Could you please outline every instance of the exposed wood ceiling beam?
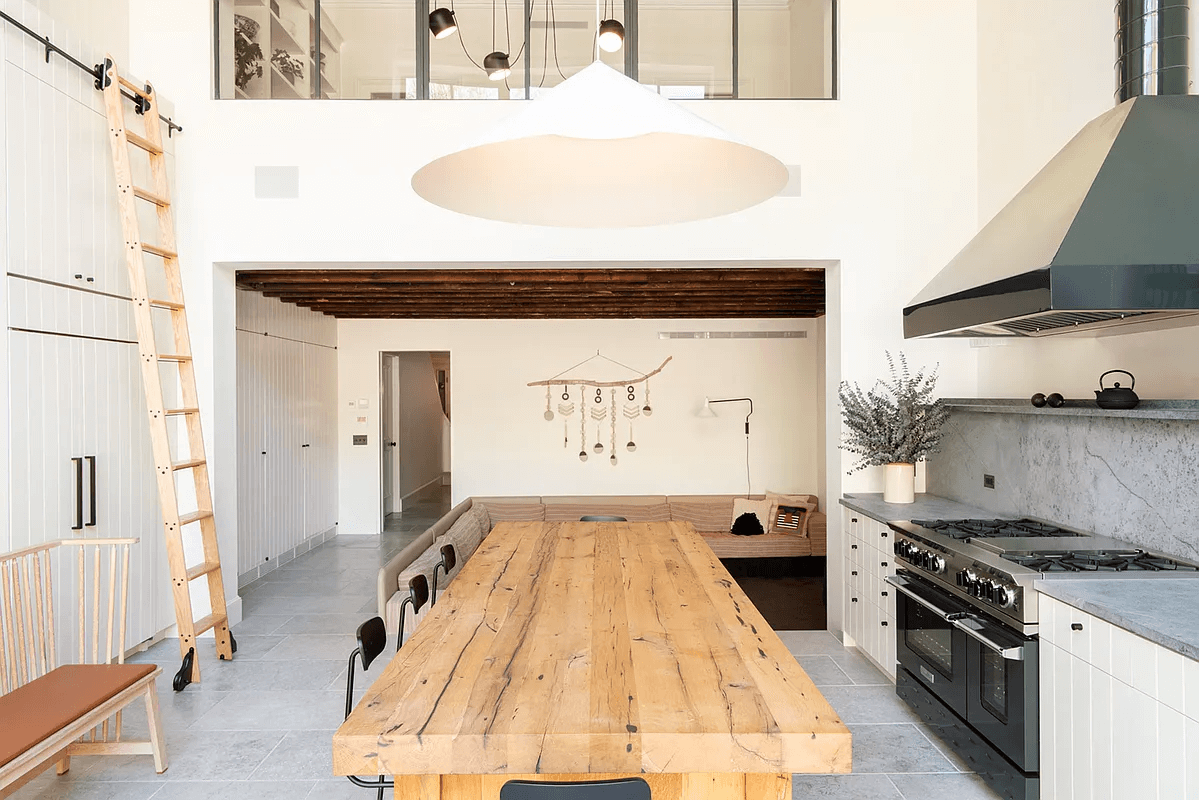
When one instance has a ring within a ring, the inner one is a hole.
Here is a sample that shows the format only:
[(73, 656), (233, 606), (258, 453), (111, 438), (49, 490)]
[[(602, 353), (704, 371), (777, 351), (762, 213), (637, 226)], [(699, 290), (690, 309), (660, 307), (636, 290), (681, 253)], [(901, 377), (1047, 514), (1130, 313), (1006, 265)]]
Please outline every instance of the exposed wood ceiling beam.
[(347, 270), (245, 271), (237, 273), (237, 286), (340, 318), (661, 318), (814, 317), (824, 314), (824, 273), (822, 269), (798, 268), (672, 269), (389, 270)]

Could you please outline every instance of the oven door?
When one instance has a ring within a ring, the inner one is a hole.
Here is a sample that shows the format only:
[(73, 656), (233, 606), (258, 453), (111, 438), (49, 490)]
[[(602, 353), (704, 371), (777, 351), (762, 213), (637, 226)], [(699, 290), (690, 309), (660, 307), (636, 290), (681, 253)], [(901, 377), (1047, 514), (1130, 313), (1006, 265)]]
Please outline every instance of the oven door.
[(965, 718), (967, 711), (967, 635), (954, 623), (954, 619), (967, 613), (970, 609), (965, 603), (906, 570), (898, 570), (896, 574), (884, 579), (896, 588), (897, 660), (910, 674), (961, 717)]
[(1026, 637), (994, 620), (976, 613), (955, 620), (955, 625), (967, 635), (967, 667), (968, 673), (967, 722), (1026, 773), (1038, 771), (1038, 712), (1039, 658), (1037, 638)]

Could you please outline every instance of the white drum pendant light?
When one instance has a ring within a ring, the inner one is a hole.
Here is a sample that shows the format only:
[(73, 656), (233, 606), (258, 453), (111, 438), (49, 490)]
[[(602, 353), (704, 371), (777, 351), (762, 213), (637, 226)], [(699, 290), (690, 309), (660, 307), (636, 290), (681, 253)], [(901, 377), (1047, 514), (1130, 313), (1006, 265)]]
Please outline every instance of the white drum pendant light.
[(779, 160), (734, 138), (730, 134), (597, 61), (540, 98), (529, 103), (466, 148), (434, 160), (417, 171), (412, 180), (413, 189), (429, 202), (453, 211), (492, 220), (545, 226), (591, 228), (637, 227), (705, 219), (746, 209), (776, 195), (786, 183), (789, 173)]

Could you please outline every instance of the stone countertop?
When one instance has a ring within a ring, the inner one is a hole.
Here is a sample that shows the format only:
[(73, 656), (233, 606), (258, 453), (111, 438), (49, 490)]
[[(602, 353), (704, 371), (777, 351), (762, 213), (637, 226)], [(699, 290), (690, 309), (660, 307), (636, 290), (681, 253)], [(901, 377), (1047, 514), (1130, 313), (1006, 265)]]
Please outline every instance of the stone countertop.
[(851, 509), (883, 522), (915, 519), (992, 519), (1001, 515), (972, 506), (963, 504), (930, 494), (916, 494), (914, 504), (895, 504), (883, 502), (881, 493), (856, 493), (843, 495), (839, 503)]
[(1039, 580), (1034, 585), (1039, 591), (1194, 660), (1199, 660), (1199, 615), (1194, 614), (1199, 605), (1199, 577), (1151, 577), (1147, 578), (1083, 579), (1057, 579)]

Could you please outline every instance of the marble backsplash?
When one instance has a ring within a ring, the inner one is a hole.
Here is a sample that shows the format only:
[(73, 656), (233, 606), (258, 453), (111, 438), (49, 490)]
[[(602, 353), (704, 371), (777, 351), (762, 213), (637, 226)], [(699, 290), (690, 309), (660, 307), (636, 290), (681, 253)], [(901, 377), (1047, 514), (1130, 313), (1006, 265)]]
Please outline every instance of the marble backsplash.
[[(1025, 514), (1132, 542), (1138, 545), (1199, 562), (1199, 421), (983, 413), (954, 409), (944, 434), (941, 451), (930, 458), (927, 468), (928, 492), (1002, 514)], [(983, 473), (995, 475), (996, 489), (983, 488)]]

